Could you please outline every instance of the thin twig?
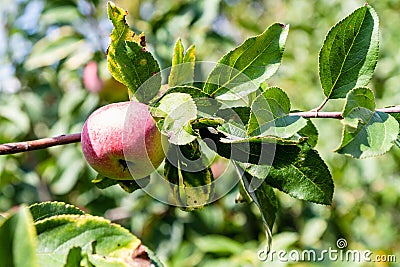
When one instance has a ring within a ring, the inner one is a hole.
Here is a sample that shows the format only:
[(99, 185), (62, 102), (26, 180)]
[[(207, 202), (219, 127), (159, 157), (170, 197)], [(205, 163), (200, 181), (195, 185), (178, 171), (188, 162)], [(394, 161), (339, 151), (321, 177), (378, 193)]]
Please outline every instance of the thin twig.
[[(343, 119), (342, 113), (340, 112), (319, 112), (316, 110), (310, 110), (312, 111), (300, 112), (296, 112), (290, 113), (290, 115), (294, 115), (300, 116), (304, 118), (326, 118), (339, 119)], [(387, 113), (400, 113), (400, 105), (399, 105), (391, 107), (376, 109), (376, 111), (384, 112)]]
[(326, 104), (328, 102), (329, 98), (325, 98), (323, 102), (316, 108), (311, 111), (314, 111), (319, 112)]
[(294, 112), (289, 114), (295, 116), (300, 116), (304, 118), (328, 118), (339, 119), (343, 119), (342, 113), (340, 112), (319, 112), (312, 110), (313, 111), (299, 112)]
[[(81, 133), (76, 133), (74, 134), (66, 134), (54, 137), (22, 142), (10, 143), (4, 144), (0, 144), (0, 155), (13, 154), (23, 152), (30, 151), (47, 148), (54, 146), (63, 145), (80, 142), (81, 138)], [(306, 118), (322, 118), (343, 119), (342, 113), (338, 112), (319, 112), (315, 110), (310, 111), (302, 112), (294, 112), (289, 114), (295, 116), (300, 116)], [(392, 107), (377, 109), (377, 111), (388, 113), (400, 113), (400, 105)]]
[(80, 142), (81, 138), (81, 133), (76, 133), (74, 134), (66, 134), (54, 137), (39, 139), (30, 141), (18, 142), (14, 143), (0, 144), (0, 155), (11, 154), (22, 152), (30, 151), (47, 148), (49, 147), (68, 144), (73, 143)]

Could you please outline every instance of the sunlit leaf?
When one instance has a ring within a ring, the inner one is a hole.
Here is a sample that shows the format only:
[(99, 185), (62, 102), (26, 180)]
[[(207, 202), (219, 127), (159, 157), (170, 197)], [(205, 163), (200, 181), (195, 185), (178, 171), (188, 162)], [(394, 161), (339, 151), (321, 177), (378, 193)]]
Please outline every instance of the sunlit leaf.
[(253, 101), (251, 108), (251, 113), (247, 133), (250, 136), (275, 136), (283, 138), (288, 138), (294, 135), (304, 127), (306, 126), (307, 122), (305, 119), (299, 116), (295, 116), (289, 115), (290, 109), (290, 100), (284, 91), (277, 87), (273, 87), (266, 90)]
[(0, 252), (1, 266), (25, 267), (37, 267), (37, 256), (35, 252), (37, 243), (37, 239), (32, 217), (27, 207), (20, 207), (17, 212), (13, 213), (11, 216), (0, 222)]
[(127, 12), (119, 7), (115, 6), (112, 2), (108, 2), (108, 15), (114, 26), (111, 36), (111, 42), (107, 52), (108, 68), (115, 79), (128, 87), (131, 96), (134, 96), (139, 102), (147, 103), (155, 97), (160, 89), (161, 85), (161, 76), (159, 73), (160, 69), (158, 63), (154, 58), (151, 53), (146, 50), (145, 36), (143, 34), (139, 35), (131, 31), (126, 21)]
[(193, 82), (194, 73), (195, 55), (195, 46), (190, 46), (185, 54), (184, 49), (180, 38), (179, 38), (175, 45), (173, 55), (171, 71), (169, 76), (168, 83), (170, 87), (189, 84)]
[(48, 266), (55, 267), (65, 265), (70, 254), (70, 250), (79, 247), (82, 249), (82, 254), (87, 255), (90, 261), (97, 266), (121, 266), (126, 267), (134, 265), (133, 253), (140, 247), (141, 241), (134, 236), (128, 231), (120, 226), (112, 223), (105, 219), (88, 215), (58, 215), (39, 222), (36, 225), (39, 240), (37, 250), (40, 265), (44, 267)]
[(44, 38), (35, 44), (28, 58), (25, 62), (25, 69), (30, 70), (54, 64), (63, 59), (67, 57), (76, 51), (80, 49), (84, 41), (71, 29), (65, 26), (60, 32), (60, 36), (55, 40)]
[[(203, 89), (207, 94), (224, 99), (232, 99), (244, 97), (250, 93), (256, 91), (261, 83), (272, 76), (276, 72), (280, 65), (287, 35), (289, 30), (289, 26), (277, 23), (275, 23), (259, 35), (248, 39), (242, 44), (228, 53), (219, 60), (217, 65), (208, 76), (206, 83)], [(221, 95), (230, 95), (228, 97)]]
[(207, 236), (202, 236), (195, 239), (194, 243), (202, 252), (207, 253), (227, 253), (235, 255), (242, 252), (242, 244), (239, 242), (229, 238), (225, 236), (215, 235), (205, 235)]
[[(397, 121), (400, 125), (400, 113), (394, 113), (392, 114), (391, 114)], [(400, 149), (400, 131), (399, 134), (395, 142), (395, 143)]]
[(195, 140), (196, 136), (188, 131), (192, 130), (189, 123), (197, 118), (197, 107), (191, 96), (186, 93), (171, 93), (164, 96), (159, 102), (157, 107), (152, 110), (153, 116), (163, 118), (157, 123), (162, 133), (168, 137), (169, 142), (178, 145), (182, 145), (187, 144)]
[(347, 92), (354, 88), (367, 85), (372, 77), (377, 62), (379, 49), (379, 19), (373, 8), (369, 5), (365, 5), (355, 11), (332, 28), (327, 35), (320, 53), (319, 61), (320, 79), (324, 93), (329, 99), (346, 97)]
[(342, 121), (344, 126), (343, 135), (340, 147), (336, 149), (336, 152), (352, 156), (356, 158), (362, 158), (378, 156), (388, 151), (393, 145), (399, 134), (399, 123), (389, 114), (375, 110), (375, 100), (373, 92), (367, 88), (356, 88), (349, 92), (347, 96), (346, 103), (343, 113), (344, 120)]
[(272, 167), (269, 171), (265, 181), (269, 185), (286, 193), (293, 197), (321, 204), (329, 205), (332, 201), (334, 186), (332, 178), (328, 168), (324, 161), (322, 160), (317, 151), (305, 144), (298, 146), (284, 146), (278, 145), (276, 148), (274, 160)]

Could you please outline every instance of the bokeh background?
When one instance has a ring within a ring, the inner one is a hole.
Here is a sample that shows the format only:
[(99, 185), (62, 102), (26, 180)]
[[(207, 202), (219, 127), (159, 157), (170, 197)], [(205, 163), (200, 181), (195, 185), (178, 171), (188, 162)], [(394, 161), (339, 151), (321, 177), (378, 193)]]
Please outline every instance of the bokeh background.
[[(111, 79), (106, 66), (106, 51), (112, 26), (106, 15), (106, 2), (101, 0), (2, 0), (0, 7), (0, 142), (5, 143), (80, 132), (86, 117), (98, 107), (109, 103), (128, 99), (126, 89)], [(129, 194), (116, 186), (101, 191), (90, 183), (96, 174), (86, 165), (79, 143), (43, 150), (0, 157), (0, 213), (20, 204), (52, 200), (64, 201), (78, 206), (92, 214), (105, 217), (123, 225), (139, 237), (169, 266), (265, 266), (257, 258), (257, 250), (265, 248), (266, 238), (259, 212), (254, 205), (235, 204), (237, 189), (211, 205), (199, 211), (187, 213), (154, 200), (141, 191)], [(318, 77), (318, 53), (327, 32), (336, 22), (363, 4), (361, 0), (338, 1), (294, 0), (214, 0), (196, 1), (184, 0), (168, 1), (154, 0), (150, 1), (120, 0), (115, 3), (129, 11), (128, 22), (136, 32), (145, 32), (148, 45), (163, 69), (170, 66), (173, 44), (180, 37), (185, 45), (196, 44), (197, 60), (214, 61), (252, 35), (259, 34), (276, 21), (291, 24), (282, 66), (269, 84), (283, 88), (291, 98), (293, 109), (308, 110), (318, 106), (324, 98)], [(377, 254), (395, 254), (400, 263), (400, 150), (396, 148), (381, 157), (363, 160), (357, 160), (333, 153), (341, 138), (341, 122), (334, 120), (314, 120), (321, 134), (317, 148), (331, 170), (335, 184), (335, 192), (332, 206), (322, 206), (294, 199), (278, 192), (280, 209), (273, 231), (273, 249), (336, 249), (336, 240), (343, 237), (347, 240), (349, 249), (370, 250)], [(369, 2), (380, 16), (381, 42), (380, 59), (370, 87), (375, 90), (378, 108), (400, 103), (400, 0), (374, 0)], [(389, 263), (356, 264), (325, 261), (316, 263), (274, 263), (268, 266), (397, 266)], [(324, 110), (341, 110), (343, 102), (335, 99)]]

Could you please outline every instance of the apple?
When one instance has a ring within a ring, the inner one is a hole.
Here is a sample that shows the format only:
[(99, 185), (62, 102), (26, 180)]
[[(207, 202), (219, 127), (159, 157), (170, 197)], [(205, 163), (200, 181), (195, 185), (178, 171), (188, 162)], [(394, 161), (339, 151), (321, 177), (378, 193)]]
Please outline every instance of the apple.
[(147, 105), (137, 102), (129, 101), (110, 104), (102, 107), (93, 112), (87, 119), (83, 127), (81, 138), (82, 151), (89, 165), (100, 174), (111, 179), (123, 180), (140, 179), (145, 177), (152, 173), (161, 163), (164, 160), (168, 146), (168, 142), (167, 137), (161, 134), (156, 125), (156, 123), (149, 111)]

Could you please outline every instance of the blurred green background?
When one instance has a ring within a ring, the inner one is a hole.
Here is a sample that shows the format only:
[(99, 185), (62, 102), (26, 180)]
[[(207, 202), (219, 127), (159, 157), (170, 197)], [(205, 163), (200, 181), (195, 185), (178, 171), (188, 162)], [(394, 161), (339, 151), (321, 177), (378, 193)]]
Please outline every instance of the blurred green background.
[[(96, 108), (111, 102), (128, 100), (126, 90), (111, 79), (106, 67), (106, 51), (112, 26), (106, 16), (106, 2), (99, 0), (3, 0), (0, 6), (0, 142), (5, 143), (79, 132), (87, 116)], [(235, 204), (236, 189), (203, 210), (187, 213), (159, 202), (139, 191), (129, 195), (117, 186), (100, 191), (89, 182), (96, 174), (86, 165), (79, 143), (49, 149), (0, 157), (0, 212), (4, 212), (16, 205), (51, 200), (59, 200), (76, 205), (92, 214), (105, 217), (123, 225), (143, 240), (169, 266), (265, 266), (257, 258), (257, 251), (266, 245), (265, 232), (255, 205)], [(336, 22), (362, 5), (364, 1), (263, 0), (147, 1), (121, 0), (115, 3), (129, 11), (128, 22), (136, 32), (145, 32), (149, 50), (154, 53), (162, 68), (170, 66), (173, 45), (179, 36), (187, 48), (191, 43), (196, 45), (198, 60), (214, 61), (250, 36), (259, 34), (275, 21), (291, 24), (282, 66), (269, 84), (283, 88), (291, 98), (293, 109), (310, 110), (322, 102), (323, 96), (318, 77), (318, 53), (327, 32)], [(331, 170), (335, 184), (334, 204), (328, 207), (304, 202), (278, 192), (280, 209), (273, 231), (273, 249), (336, 249), (336, 240), (343, 237), (347, 240), (349, 249), (370, 250), (377, 254), (394, 254), (400, 263), (400, 150), (396, 148), (381, 157), (364, 160), (356, 160), (331, 152), (339, 145), (341, 136), (341, 122), (333, 120), (314, 120), (320, 132), (320, 139), (317, 147)], [(378, 108), (400, 103), (400, 30), (400, 1), (392, 0), (368, 1), (376, 9), (381, 21), (381, 52), (375, 75), (369, 86), (375, 90)], [(280, 263), (276, 261), (268, 266), (397, 266), (389, 263), (373, 263), (369, 264), (321, 262), (317, 263)], [(341, 110), (342, 101), (333, 101), (324, 110)]]

